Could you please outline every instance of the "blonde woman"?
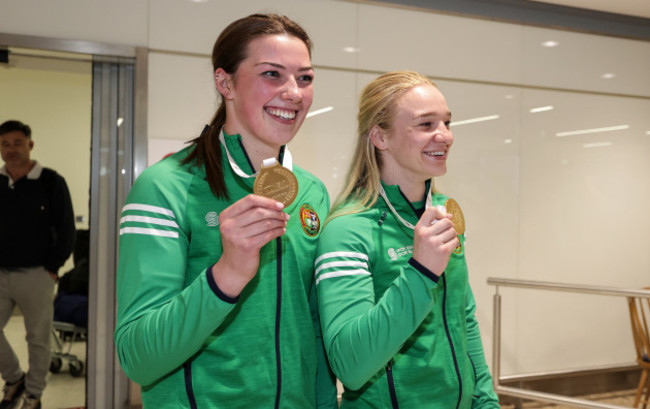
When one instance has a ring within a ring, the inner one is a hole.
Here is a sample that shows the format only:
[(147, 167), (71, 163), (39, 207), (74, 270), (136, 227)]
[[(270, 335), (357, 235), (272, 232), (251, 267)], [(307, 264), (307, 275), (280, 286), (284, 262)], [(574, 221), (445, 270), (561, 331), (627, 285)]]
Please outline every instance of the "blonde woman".
[(451, 115), (444, 96), (430, 80), (415, 72), (401, 71), (384, 74), (367, 85), (360, 98), (357, 147), (344, 189), (337, 201), (320, 237), (315, 265), (317, 288), (325, 348), (332, 368), (345, 387), (341, 408), (499, 408), (498, 401), (484, 356), (464, 254), (464, 236), (454, 229), (451, 215), (442, 207), (448, 198), (433, 189), (432, 177), (445, 175), (453, 137), (449, 128)]

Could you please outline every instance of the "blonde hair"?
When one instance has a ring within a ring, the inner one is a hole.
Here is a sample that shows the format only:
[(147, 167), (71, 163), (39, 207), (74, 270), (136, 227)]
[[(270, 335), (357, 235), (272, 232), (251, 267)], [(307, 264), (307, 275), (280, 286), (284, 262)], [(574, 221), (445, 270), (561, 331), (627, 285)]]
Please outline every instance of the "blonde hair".
[(381, 179), (380, 175), (381, 159), (369, 136), (370, 131), (375, 125), (384, 130), (390, 129), (396, 114), (397, 103), (401, 96), (414, 87), (425, 85), (430, 85), (436, 87), (435, 83), (423, 75), (413, 71), (393, 71), (381, 75), (368, 84), (363, 90), (360, 96), (358, 115), (357, 141), (352, 163), (348, 171), (344, 187), (334, 203), (328, 221), (336, 217), (346, 214), (358, 213), (373, 206), (377, 200), (379, 194)]

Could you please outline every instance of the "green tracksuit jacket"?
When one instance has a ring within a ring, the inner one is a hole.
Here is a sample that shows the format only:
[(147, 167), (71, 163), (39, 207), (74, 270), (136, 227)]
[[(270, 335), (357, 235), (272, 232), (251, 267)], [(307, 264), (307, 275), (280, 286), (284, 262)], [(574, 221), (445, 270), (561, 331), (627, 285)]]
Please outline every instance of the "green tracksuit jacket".
[[(218, 215), (235, 201), (251, 193), (254, 179), (241, 178), (232, 171), (223, 147), (223, 167), (230, 200), (217, 199), (210, 191), (203, 168), (181, 164), (191, 146), (146, 169), (136, 181), (123, 208), (120, 231), (118, 278), (118, 318), (115, 336), (118, 358), (129, 378), (142, 385), (144, 408), (336, 408), (336, 390), (323, 353), (315, 296), (313, 263), (321, 222), (327, 216), (330, 199), (322, 182), (304, 170), (293, 166), (299, 185), (298, 198), (284, 210), (291, 215), (285, 235), (262, 248), (259, 271), (236, 300), (220, 292), (209, 271), (218, 260), (222, 250)], [(253, 172), (238, 135), (226, 137), (229, 151), (238, 166), (249, 174)]]
[[(451, 257), (447, 269), (439, 278), (412, 258), (414, 232), (399, 221), (380, 196), (373, 208), (356, 214), (337, 217), (326, 224), (319, 240), (315, 273), (325, 347), (332, 369), (345, 386), (341, 408), (394, 408), (407, 409), (499, 408), (488, 367), (485, 361), (478, 325), (475, 316), (475, 303), (468, 281), (468, 274), (464, 254), (464, 236), (459, 236), (461, 245)], [(414, 207), (396, 186), (384, 186), (388, 198), (397, 212), (414, 226), (418, 220)], [(434, 192), (433, 205), (443, 205), (447, 197)]]

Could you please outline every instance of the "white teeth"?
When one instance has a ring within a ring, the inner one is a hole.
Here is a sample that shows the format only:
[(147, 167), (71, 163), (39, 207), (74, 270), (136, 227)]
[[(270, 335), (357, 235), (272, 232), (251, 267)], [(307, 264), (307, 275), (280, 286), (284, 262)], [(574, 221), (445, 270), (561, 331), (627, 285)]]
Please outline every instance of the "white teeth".
[(267, 108), (267, 112), (282, 119), (291, 120), (289, 119), (294, 119), (296, 115), (296, 111), (290, 111), (278, 109), (271, 108)]
[(443, 151), (436, 151), (432, 152), (426, 152), (427, 155), (432, 156), (444, 156), (445, 154), (445, 152)]

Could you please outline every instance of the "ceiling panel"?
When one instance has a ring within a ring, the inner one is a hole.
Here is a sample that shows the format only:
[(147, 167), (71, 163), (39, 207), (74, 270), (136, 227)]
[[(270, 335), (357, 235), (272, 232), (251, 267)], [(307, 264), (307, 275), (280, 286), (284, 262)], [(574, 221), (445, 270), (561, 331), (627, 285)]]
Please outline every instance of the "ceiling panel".
[(611, 13), (621, 14), (646, 18), (650, 18), (650, 1), (646, 0), (618, 0), (614, 1), (610, 0), (531, 0), (537, 2), (593, 10)]

